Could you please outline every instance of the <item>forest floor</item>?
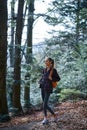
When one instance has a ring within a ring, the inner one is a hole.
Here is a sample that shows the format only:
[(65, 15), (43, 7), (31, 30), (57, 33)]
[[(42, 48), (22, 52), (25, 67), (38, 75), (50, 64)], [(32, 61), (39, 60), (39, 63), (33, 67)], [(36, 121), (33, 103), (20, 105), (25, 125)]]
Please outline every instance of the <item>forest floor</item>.
[(46, 125), (42, 125), (41, 121), (43, 120), (43, 115), (42, 111), (35, 111), (35, 113), (30, 115), (26, 114), (28, 115), (21, 116), (19, 117), (15, 116), (17, 117), (12, 117), (12, 118), (9, 122), (1, 123), (0, 124), (0, 130), (87, 130), (87, 100), (83, 100), (81, 101), (76, 102), (70, 103), (72, 102), (66, 102), (59, 104), (54, 108), (57, 115), (57, 122), (53, 122), (53, 120), (50, 114), (51, 113), (48, 113), (49, 117), (49, 123)]

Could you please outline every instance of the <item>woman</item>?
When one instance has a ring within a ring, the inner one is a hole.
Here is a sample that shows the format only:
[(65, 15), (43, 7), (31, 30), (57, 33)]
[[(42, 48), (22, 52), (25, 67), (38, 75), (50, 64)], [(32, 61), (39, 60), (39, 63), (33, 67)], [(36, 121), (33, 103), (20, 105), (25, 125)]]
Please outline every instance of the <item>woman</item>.
[[(59, 81), (60, 79), (59, 75), (58, 75), (57, 71), (54, 67), (54, 60), (50, 58), (46, 58), (45, 63), (46, 67), (43, 71), (42, 76), (40, 82), (41, 94), (43, 102), (43, 106), (44, 116), (44, 121), (43, 119), (42, 124), (47, 124), (48, 123), (47, 114), (47, 110), (53, 115), (54, 119), (55, 122), (56, 120), (56, 115), (53, 110), (49, 107), (48, 102), (51, 92), (52, 94), (53, 89), (52, 85), (52, 81)], [(52, 74), (49, 73), (53, 72), (52, 73)]]

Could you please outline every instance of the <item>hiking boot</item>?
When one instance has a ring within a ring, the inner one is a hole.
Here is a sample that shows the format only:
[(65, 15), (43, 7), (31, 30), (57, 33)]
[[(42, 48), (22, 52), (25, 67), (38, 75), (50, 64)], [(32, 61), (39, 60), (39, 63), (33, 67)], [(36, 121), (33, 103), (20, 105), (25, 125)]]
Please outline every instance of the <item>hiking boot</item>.
[(48, 120), (46, 119), (45, 118), (42, 122), (43, 126), (44, 125), (48, 124)]

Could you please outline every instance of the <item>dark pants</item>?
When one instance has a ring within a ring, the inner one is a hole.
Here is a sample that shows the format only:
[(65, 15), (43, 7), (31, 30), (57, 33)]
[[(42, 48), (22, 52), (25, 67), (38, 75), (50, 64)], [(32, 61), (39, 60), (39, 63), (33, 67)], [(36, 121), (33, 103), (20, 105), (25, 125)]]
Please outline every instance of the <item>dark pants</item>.
[(43, 107), (44, 115), (47, 116), (47, 109), (51, 114), (55, 115), (54, 114), (53, 110), (49, 107), (48, 103), (50, 95), (50, 93), (45, 91), (44, 89), (41, 89), (41, 94), (43, 102)]

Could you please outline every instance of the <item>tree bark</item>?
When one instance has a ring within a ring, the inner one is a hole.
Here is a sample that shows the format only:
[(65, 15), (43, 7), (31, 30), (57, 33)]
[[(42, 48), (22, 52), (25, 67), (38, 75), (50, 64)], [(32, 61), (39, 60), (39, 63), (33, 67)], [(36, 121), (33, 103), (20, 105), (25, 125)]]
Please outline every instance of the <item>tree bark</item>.
[(15, 54), (14, 69), (14, 78), (13, 93), (13, 105), (16, 109), (17, 107), (20, 112), (21, 108), (20, 96), (21, 88), (21, 40), (22, 36), (23, 22), (23, 14), (24, 0), (19, 0), (18, 9), (17, 21), (16, 26), (15, 42)]
[[(26, 60), (26, 64), (27, 64), (31, 65), (32, 63), (32, 37), (33, 23), (33, 19), (34, 5), (34, 0), (30, 0), (28, 4), (28, 21), (27, 34), (27, 49)], [(24, 97), (25, 103), (25, 107), (29, 108), (30, 104), (30, 83), (27, 79), (27, 82), (25, 86)], [(28, 77), (30, 80), (30, 73), (28, 73), (29, 77)]]
[(11, 41), (9, 50), (10, 54), (10, 66), (13, 67), (14, 65), (14, 17), (15, 19), (14, 12), (14, 4), (15, 4), (14, 0), (12, 0), (11, 3)]
[(7, 60), (7, 0), (0, 0), (0, 114), (8, 114), (7, 100), (6, 95), (6, 74)]

